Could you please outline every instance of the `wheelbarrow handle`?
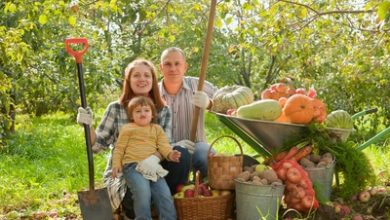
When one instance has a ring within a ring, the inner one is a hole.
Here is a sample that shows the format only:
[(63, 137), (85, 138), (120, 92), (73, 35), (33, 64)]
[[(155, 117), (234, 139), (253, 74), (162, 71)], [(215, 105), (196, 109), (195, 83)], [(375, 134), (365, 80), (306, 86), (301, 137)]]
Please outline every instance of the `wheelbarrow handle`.
[[(82, 63), (82, 59), (84, 54), (87, 52), (88, 46), (88, 40), (85, 38), (69, 38), (65, 40), (65, 47), (67, 52), (76, 59), (76, 63), (78, 64)], [(80, 50), (76, 51), (71, 48), (70, 44), (83, 44), (83, 46), (82, 50)]]
[(378, 110), (378, 108), (374, 107), (376, 108), (373, 108), (361, 111), (362, 112), (358, 112), (351, 116), (352, 120), (354, 120), (359, 117), (362, 116), (366, 115), (367, 114), (376, 113)]

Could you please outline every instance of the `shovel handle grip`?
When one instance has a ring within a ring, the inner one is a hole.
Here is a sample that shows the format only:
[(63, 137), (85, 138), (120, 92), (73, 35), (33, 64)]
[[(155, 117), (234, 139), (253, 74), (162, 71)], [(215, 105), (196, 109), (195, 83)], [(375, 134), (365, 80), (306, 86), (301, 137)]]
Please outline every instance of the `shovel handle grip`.
[[(82, 59), (84, 54), (87, 52), (88, 46), (88, 40), (85, 38), (69, 38), (65, 40), (65, 47), (68, 54), (72, 56), (76, 59), (76, 63), (78, 64), (82, 63)], [(83, 48), (80, 50), (73, 50), (70, 45), (72, 44), (83, 44)]]

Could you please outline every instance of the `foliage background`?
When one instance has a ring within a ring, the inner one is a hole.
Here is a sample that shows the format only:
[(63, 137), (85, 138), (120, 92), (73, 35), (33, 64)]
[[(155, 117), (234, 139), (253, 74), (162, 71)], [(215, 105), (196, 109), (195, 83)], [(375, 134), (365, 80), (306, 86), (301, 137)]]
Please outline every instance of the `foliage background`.
[[(147, 57), (158, 65), (160, 52), (171, 45), (183, 48), (187, 55), (190, 66), (189, 75), (198, 75), (208, 17), (209, 1), (150, 0), (70, 1), (44, 0), (34, 1), (29, 4), (21, 0), (6, 1), (0, 2), (0, 86), (1, 114), (0, 134), (4, 136), (13, 130), (13, 120), (16, 113), (26, 113), (38, 116), (57, 111), (74, 112), (79, 104), (74, 61), (64, 50), (64, 39), (71, 37), (85, 37), (89, 39), (90, 48), (84, 59), (84, 67), (87, 93), (92, 107), (100, 106), (100, 97), (109, 94), (117, 95), (121, 82), (122, 73), (127, 63), (136, 57)], [(237, 84), (249, 86), (257, 93), (266, 87), (284, 77), (292, 77), (297, 83), (297, 87), (315, 87), (330, 110), (345, 109), (351, 114), (373, 106), (381, 110), (370, 120), (372, 130), (369, 136), (376, 132), (379, 126), (388, 125), (390, 116), (389, 44), (389, 32), (390, 2), (377, 0), (367, 1), (297, 1), (277, 0), (259, 1), (228, 0), (218, 2), (212, 47), (209, 62), (207, 79), (218, 86)]]

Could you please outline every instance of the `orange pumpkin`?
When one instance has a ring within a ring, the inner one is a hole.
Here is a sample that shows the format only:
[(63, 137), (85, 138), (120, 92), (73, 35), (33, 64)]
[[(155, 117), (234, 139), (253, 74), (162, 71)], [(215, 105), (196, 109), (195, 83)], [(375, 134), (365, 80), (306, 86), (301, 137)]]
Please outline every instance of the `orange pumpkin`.
[(283, 111), (282, 113), (275, 121), (275, 122), (290, 123), (291, 123), (291, 121), (284, 113)]
[(285, 97), (280, 97), (278, 101), (281, 107), (283, 108), (287, 100), (287, 98)]
[(307, 124), (311, 122), (313, 118), (314, 114), (313, 104), (312, 99), (302, 94), (295, 94), (288, 98), (283, 109), (283, 111), (286, 117), (288, 117), (291, 121), (293, 123), (303, 124)]

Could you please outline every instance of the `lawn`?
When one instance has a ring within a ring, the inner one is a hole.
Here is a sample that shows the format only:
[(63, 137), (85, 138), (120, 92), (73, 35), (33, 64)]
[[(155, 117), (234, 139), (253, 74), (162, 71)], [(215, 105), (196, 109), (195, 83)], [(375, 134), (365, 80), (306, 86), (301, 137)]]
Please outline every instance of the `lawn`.
[[(0, 219), (80, 219), (80, 212), (77, 200), (77, 192), (87, 189), (88, 183), (88, 176), (84, 137), (84, 133), (82, 127), (76, 124), (73, 116), (60, 113), (57, 113), (38, 118), (30, 117), (26, 115), (17, 117), (16, 133), (7, 140), (8, 146), (0, 150), (0, 171), (1, 175), (0, 188)], [(380, 174), (384, 177), (377, 179), (381, 181), (388, 181), (389, 173), (388, 159), (390, 155), (387, 142), (381, 146), (366, 148), (365, 152), (373, 166), (376, 174)], [(235, 135), (215, 118), (214, 114), (207, 114), (207, 135), (210, 141), (222, 135)], [(102, 186), (102, 174), (104, 170), (108, 152), (95, 155), (95, 180), (97, 189)], [(228, 139), (222, 139), (213, 146), (220, 152), (238, 153), (239, 151), (235, 143)], [(241, 143), (246, 154), (255, 155), (255, 151), (238, 138)], [(95, 115), (102, 115), (101, 111)], [(99, 117), (94, 120), (99, 121)]]

